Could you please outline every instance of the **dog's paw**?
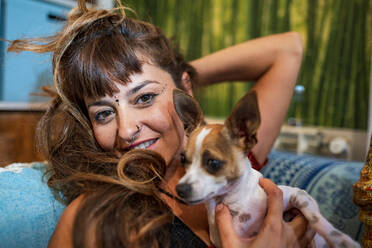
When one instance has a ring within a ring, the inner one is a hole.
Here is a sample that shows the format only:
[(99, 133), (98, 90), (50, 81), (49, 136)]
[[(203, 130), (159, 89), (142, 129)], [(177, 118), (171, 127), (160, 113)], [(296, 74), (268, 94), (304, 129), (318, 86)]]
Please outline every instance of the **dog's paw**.
[(337, 230), (333, 230), (328, 234), (330, 235), (328, 236), (331, 241), (331, 243), (335, 245), (331, 247), (348, 248), (359, 248), (361, 247), (360, 244), (355, 241), (348, 236)]

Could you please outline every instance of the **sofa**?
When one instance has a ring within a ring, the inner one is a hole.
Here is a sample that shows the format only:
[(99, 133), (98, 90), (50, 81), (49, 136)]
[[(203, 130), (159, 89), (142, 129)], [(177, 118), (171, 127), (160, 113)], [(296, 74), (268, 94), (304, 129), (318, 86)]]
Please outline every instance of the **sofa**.
[[(363, 163), (346, 161), (307, 155), (299, 155), (278, 151), (272, 151), (269, 156), (269, 162), (262, 171), (263, 175), (279, 185), (287, 185), (299, 187), (307, 191), (318, 201), (322, 214), (339, 229), (360, 242), (363, 232), (363, 226), (359, 219), (359, 210), (352, 200), (353, 195), (352, 186), (359, 178)], [(47, 178), (43, 176), (47, 164), (40, 162), (32, 163), (15, 163), (0, 169), (0, 248), (7, 248), (11, 247), (20, 248), (25, 247), (29, 248), (46, 247), (56, 224), (65, 206), (55, 198), (52, 192), (45, 183)]]

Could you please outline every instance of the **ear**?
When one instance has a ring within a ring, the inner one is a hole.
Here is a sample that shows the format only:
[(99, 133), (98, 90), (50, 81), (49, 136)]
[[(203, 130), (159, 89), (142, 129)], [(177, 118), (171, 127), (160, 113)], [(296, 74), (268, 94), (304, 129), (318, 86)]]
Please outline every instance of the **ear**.
[(187, 94), (188, 94), (193, 97), (192, 85), (189, 73), (187, 72), (183, 72), (181, 80), (182, 82), (182, 84)]
[(202, 111), (198, 103), (194, 98), (187, 94), (183, 91), (176, 88), (173, 92), (173, 101), (175, 108), (176, 111), (178, 115), (182, 121), (187, 135), (189, 135), (202, 121), (203, 120)]
[(233, 110), (226, 120), (225, 122), (225, 126), (231, 139), (236, 140), (243, 143), (244, 149), (247, 153), (257, 142), (256, 134), (260, 123), (260, 115), (258, 105), (257, 95), (256, 91), (250, 91), (245, 95), (243, 96), (235, 106)]

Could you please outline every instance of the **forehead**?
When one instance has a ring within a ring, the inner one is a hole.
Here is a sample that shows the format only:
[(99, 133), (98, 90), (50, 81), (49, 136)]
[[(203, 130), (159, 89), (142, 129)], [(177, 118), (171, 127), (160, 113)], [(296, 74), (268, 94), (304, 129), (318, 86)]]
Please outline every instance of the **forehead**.
[[(214, 125), (208, 125), (199, 128), (193, 132), (188, 143), (186, 156), (194, 162), (198, 162), (193, 165), (202, 168), (202, 170), (207, 172), (207, 174), (212, 174), (217, 177), (222, 176), (228, 180), (233, 180), (239, 177), (241, 171), (236, 159), (235, 158), (238, 151), (237, 147), (233, 143), (229, 141), (228, 137), (227, 132), (223, 125), (216, 124)], [(210, 159), (216, 159), (222, 161), (226, 164), (221, 169), (216, 172), (210, 172), (206, 162)], [(209, 133), (201, 139), (203, 135), (203, 131), (209, 128)]]
[[(188, 147), (187, 152), (194, 153), (197, 142), (201, 142), (200, 147), (202, 151), (207, 149), (212, 152), (215, 151), (222, 154), (227, 155), (231, 152), (231, 145), (228, 141), (225, 132), (224, 126), (220, 124), (210, 124), (212, 125), (207, 125), (200, 127), (193, 132), (192, 133), (189, 138)], [(201, 140), (197, 140), (203, 129), (210, 129), (209, 133)]]
[(105, 96), (91, 97), (84, 97), (85, 102), (87, 105), (91, 102), (100, 99), (110, 98), (114, 96), (119, 96), (121, 97), (133, 95), (139, 91), (143, 88), (154, 87), (164, 90), (166, 89), (171, 90), (176, 87), (170, 74), (164, 70), (157, 66), (149, 63), (144, 63), (142, 67), (142, 72), (134, 73), (129, 76), (129, 80), (125, 83), (121, 81), (116, 83), (114, 80), (115, 89), (112, 95), (108, 92)]
[(136, 83), (147, 80), (151, 80), (158, 81), (160, 84), (165, 85), (175, 86), (173, 80), (171, 76), (168, 72), (157, 66), (153, 64), (148, 63), (144, 63), (142, 67), (142, 72), (137, 73), (133, 73), (129, 78), (130, 82)]

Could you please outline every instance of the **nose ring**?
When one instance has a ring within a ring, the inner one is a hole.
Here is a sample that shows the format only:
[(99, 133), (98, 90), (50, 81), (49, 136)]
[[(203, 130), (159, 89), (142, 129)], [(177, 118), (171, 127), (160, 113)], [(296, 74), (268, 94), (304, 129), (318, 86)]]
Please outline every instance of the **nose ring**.
[(140, 130), (141, 132), (141, 127), (138, 125), (136, 125), (137, 130), (136, 131), (132, 136), (130, 142), (125, 142), (129, 145), (133, 144), (135, 139), (139, 134)]

